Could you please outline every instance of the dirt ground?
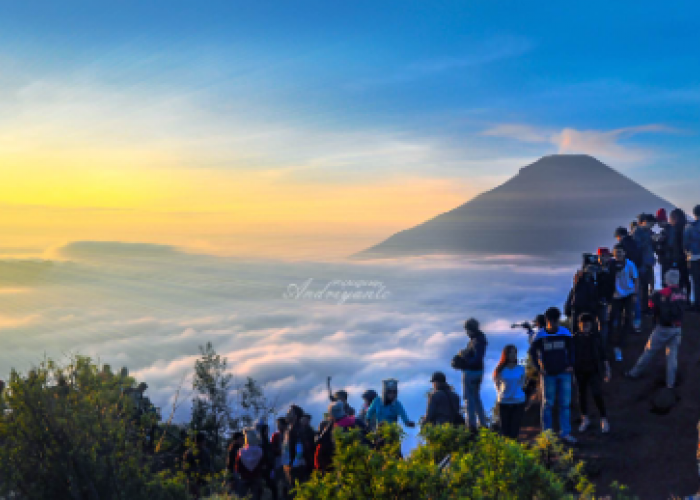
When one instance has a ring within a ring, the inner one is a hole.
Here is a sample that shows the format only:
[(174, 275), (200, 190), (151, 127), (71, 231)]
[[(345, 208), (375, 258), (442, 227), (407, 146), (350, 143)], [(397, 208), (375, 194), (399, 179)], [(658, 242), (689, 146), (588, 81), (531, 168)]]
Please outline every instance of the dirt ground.
[[(580, 442), (575, 448), (578, 457), (587, 462), (591, 478), (596, 483), (598, 494), (605, 495), (613, 481), (626, 485), (641, 499), (659, 500), (695, 495), (700, 489), (696, 452), (698, 445), (698, 422), (700, 418), (700, 314), (688, 313), (685, 319), (678, 363), (677, 390), (677, 403), (667, 415), (660, 415), (652, 411), (651, 399), (654, 392), (665, 385), (665, 357), (660, 353), (647, 374), (638, 380), (629, 380), (623, 377), (623, 371), (632, 367), (643, 350), (651, 330), (651, 318), (645, 318), (644, 333), (630, 336), (623, 352), (624, 361), (620, 363), (611, 360), (613, 378), (603, 389), (611, 430), (608, 435), (601, 435), (597, 411), (591, 399), (588, 403), (594, 425), (584, 434), (578, 432), (580, 417), (574, 388), (574, 407), (572, 413), (574, 435)], [(531, 439), (539, 430), (540, 401), (535, 401), (526, 414), (522, 434), (522, 439)]]

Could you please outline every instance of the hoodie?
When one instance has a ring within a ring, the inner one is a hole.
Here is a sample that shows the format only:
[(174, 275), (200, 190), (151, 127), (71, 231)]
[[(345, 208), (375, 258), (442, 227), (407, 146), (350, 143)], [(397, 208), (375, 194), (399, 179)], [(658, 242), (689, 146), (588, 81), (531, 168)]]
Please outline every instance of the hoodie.
[(252, 480), (260, 477), (263, 467), (263, 449), (259, 446), (251, 446), (247, 445), (241, 448), (236, 459), (236, 470), (243, 480)]
[(572, 336), (569, 330), (560, 326), (556, 333), (551, 334), (545, 329), (540, 330), (534, 340), (530, 348), (529, 352), (532, 363), (546, 376), (555, 376), (565, 372), (568, 368), (573, 368), (575, 359), (574, 354), (574, 345)]
[(465, 370), (470, 371), (483, 371), (484, 367), (483, 359), (484, 359), (487, 342), (484, 334), (480, 331), (475, 332), (467, 331), (470, 340), (467, 346), (460, 354), (465, 361)]

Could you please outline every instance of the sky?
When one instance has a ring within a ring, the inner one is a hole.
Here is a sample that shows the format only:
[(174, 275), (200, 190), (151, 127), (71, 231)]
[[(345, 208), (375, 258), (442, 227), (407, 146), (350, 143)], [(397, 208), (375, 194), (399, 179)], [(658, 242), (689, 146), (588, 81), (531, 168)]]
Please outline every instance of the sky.
[(507, 2), (295, 2), (207, 1), (38, 2), (30, 1), (0, 3), (0, 230), (5, 238), (0, 252), (8, 256), (46, 255), (74, 241), (120, 241), (171, 245), (200, 253), (299, 260), (342, 258), (458, 205), (499, 184), (544, 154), (588, 152), (687, 210), (698, 203), (700, 144), (697, 139), (700, 96), (699, 37), (695, 24), (700, 5), (682, 1), (673, 10), (657, 2), (595, 2), (541, 5)]

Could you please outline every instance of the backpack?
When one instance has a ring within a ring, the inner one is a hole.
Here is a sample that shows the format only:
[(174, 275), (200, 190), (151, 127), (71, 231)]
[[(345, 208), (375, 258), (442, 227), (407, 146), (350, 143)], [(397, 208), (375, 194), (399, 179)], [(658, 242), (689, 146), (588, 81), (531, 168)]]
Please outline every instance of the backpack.
[(462, 355), (462, 351), (453, 357), (453, 358), (451, 362), (451, 367), (456, 370), (460, 370), (461, 371), (466, 370), (466, 361)]
[(456, 426), (466, 426), (466, 421), (463, 415), (459, 411), (459, 409), (455, 409), (452, 400), (450, 392), (443, 390), (448, 399), (448, 403), (450, 406), (453, 415), (452, 420), (452, 424)]
[(683, 320), (685, 309), (685, 301), (682, 295), (672, 294), (669, 296), (664, 296), (659, 293), (658, 301), (659, 321), (662, 326), (673, 326)]

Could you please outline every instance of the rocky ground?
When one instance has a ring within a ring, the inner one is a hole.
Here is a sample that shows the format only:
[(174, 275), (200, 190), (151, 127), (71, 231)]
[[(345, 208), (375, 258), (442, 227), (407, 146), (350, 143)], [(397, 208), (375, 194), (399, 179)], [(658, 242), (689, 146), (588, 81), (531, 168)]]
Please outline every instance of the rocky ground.
[[(631, 336), (623, 353), (624, 361), (620, 363), (612, 361), (613, 378), (603, 389), (612, 431), (607, 435), (601, 434), (595, 406), (590, 401), (595, 425), (584, 434), (577, 433), (580, 417), (576, 402), (572, 414), (574, 434), (580, 442), (575, 449), (578, 457), (586, 462), (591, 479), (596, 483), (598, 493), (604, 495), (613, 481), (627, 485), (639, 499), (664, 499), (694, 495), (700, 490), (700, 479), (696, 457), (698, 446), (698, 422), (700, 418), (700, 315), (688, 313), (685, 320), (679, 358), (679, 370), (675, 404), (667, 414), (660, 414), (653, 409), (652, 398), (657, 391), (665, 386), (665, 356), (659, 355), (646, 375), (638, 380), (629, 380), (623, 377), (623, 371), (631, 367), (643, 350), (651, 330), (651, 321), (646, 317), (644, 333)], [(530, 439), (539, 432), (539, 401), (535, 400), (526, 414), (522, 438)]]

